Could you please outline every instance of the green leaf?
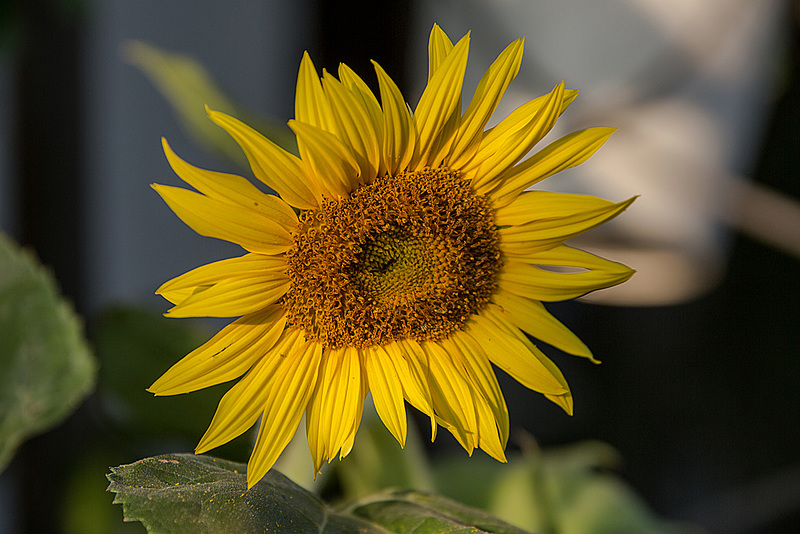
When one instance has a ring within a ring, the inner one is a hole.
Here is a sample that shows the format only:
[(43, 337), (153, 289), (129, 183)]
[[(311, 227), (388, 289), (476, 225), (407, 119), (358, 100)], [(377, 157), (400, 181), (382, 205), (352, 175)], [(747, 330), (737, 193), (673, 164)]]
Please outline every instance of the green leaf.
[(451, 533), (476, 534), (485, 533), (508, 534), (526, 534), (524, 531), (500, 520), (483, 511), (469, 507), (441, 496), (407, 490), (388, 490), (360, 501), (348, 508), (349, 513), (377, 524), (396, 534), (426, 534)]
[(621, 533), (656, 534), (696, 532), (691, 525), (673, 523), (659, 518), (636, 493), (611, 471), (621, 463), (618, 452), (604, 442), (588, 441), (563, 447), (541, 450), (530, 448), (523, 456), (509, 456), (508, 464), (502, 465), (488, 458), (453, 459), (438, 463), (436, 477), (440, 489), (444, 494), (471, 505), (484, 508), (498, 517), (535, 532), (556, 532), (560, 534), (617, 534)]
[(205, 456), (174, 454), (144, 459), (133, 464), (112, 468), (108, 490), (116, 494), (114, 502), (123, 505), (125, 521), (141, 521), (151, 534), (178, 534), (200, 532), (210, 534), (235, 532), (239, 534), (270, 532), (338, 534), (351, 533), (377, 534), (394, 533), (469, 533), (524, 534), (524, 532), (485, 513), (439, 496), (409, 491), (387, 491), (365, 498), (340, 511), (328, 506), (315, 496), (273, 469), (250, 490), (246, 489), (245, 465)]
[(249, 491), (246, 486), (245, 465), (208, 457), (185, 454), (173, 454), (144, 459), (132, 464), (112, 468), (108, 490), (117, 494), (113, 502), (123, 504), (125, 521), (141, 521), (151, 534), (177, 534), (202, 532), (209, 534), (234, 532), (238, 534), (271, 532), (340, 534), (349, 533), (380, 534), (386, 532), (357, 518), (344, 516), (336, 513), (319, 499), (273, 469)]
[(0, 233), (0, 471), (6, 466), (18, 445), (26, 439), (48, 429), (67, 417), (93, 388), (96, 365), (84, 338), (82, 324), (68, 303), (61, 298), (53, 277), (37, 263), (32, 254), (22, 250)]
[(189, 56), (165, 51), (146, 43), (134, 40), (126, 43), (123, 48), (123, 56), (128, 62), (141, 70), (171, 105), (183, 127), (196, 141), (242, 167), (247, 169), (247, 163), (242, 151), (233, 139), (222, 129), (209, 120), (205, 110), (206, 105), (215, 110), (230, 114), (245, 121), (285, 149), (296, 152), (296, 142), (288, 127), (271, 120), (255, 119), (242, 112), (215, 83), (207, 71), (194, 59)]

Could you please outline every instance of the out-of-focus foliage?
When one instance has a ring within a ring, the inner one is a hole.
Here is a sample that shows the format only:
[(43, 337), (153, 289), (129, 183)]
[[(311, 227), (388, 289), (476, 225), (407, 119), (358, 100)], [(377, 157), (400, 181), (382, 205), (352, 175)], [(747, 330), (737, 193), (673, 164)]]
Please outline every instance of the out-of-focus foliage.
[(463, 458), (450, 458), (435, 465), (435, 478), (441, 493), (465, 503), (485, 509), (498, 517), (526, 529), (537, 532), (565, 534), (660, 534), (697, 533), (693, 526), (667, 522), (655, 515), (641, 498), (612, 471), (621, 463), (618, 453), (609, 445), (599, 442), (583, 442), (559, 448), (539, 450), (534, 447), (523, 455), (510, 456), (508, 464), (501, 466), (487, 457)]
[(243, 534), (269, 531), (307, 533), (413, 533), (418, 534), (452, 532), (525, 534), (520, 530), (492, 517), (486, 513), (437, 496), (410, 491), (387, 491), (354, 503), (344, 510), (335, 510), (273, 469), (250, 490), (246, 489), (245, 465), (203, 456), (181, 455), (162, 455), (111, 469), (109, 491), (116, 493), (115, 503), (122, 503), (126, 520), (142, 522), (151, 533), (178, 534), (202, 531), (210, 534), (236, 532)]
[(248, 167), (246, 159), (236, 142), (222, 129), (209, 120), (205, 110), (205, 106), (237, 117), (252, 125), (276, 143), (290, 151), (296, 151), (296, 140), (287, 127), (272, 120), (254, 117), (238, 108), (217, 85), (203, 66), (189, 56), (164, 51), (152, 45), (138, 41), (128, 41), (123, 49), (124, 58), (143, 72), (172, 107), (177, 117), (187, 133), (204, 146), (244, 168)]
[(96, 364), (83, 335), (83, 325), (70, 306), (60, 295), (52, 275), (38, 264), (33, 255), (21, 249), (4, 236), (0, 234), (0, 470), (4, 468), (21, 442), (54, 426), (69, 415), (94, 387)]

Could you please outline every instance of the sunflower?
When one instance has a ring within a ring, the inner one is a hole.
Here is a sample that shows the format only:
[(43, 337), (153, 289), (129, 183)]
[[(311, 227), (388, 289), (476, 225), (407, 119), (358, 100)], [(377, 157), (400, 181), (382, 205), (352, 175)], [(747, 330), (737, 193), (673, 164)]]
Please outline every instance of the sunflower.
[(163, 284), (156, 292), (175, 305), (165, 313), (170, 317), (229, 317), (237, 319), (173, 366), (148, 389), (156, 395), (176, 395), (239, 379), (223, 397), (195, 452), (204, 453), (240, 435), (262, 419), (248, 467), (248, 487), (256, 483), (273, 465), (298, 428), (303, 415), (315, 474), (324, 462), (351, 452), (368, 392), (380, 418), (402, 447), (407, 433), (406, 402), (430, 418), (432, 439), (441, 425), (470, 453), (477, 447), (502, 462), (509, 432), (508, 413), (492, 364), (572, 414), (572, 396), (561, 371), (527, 336), (595, 362), (588, 348), (541, 304), (573, 298), (626, 281), (634, 272), (628, 267), (565, 245), (565, 241), (618, 215), (634, 200), (616, 203), (590, 196), (527, 189), (557, 172), (584, 162), (611, 136), (612, 128), (589, 128), (560, 138), (525, 160), (521, 159), (548, 133), (577, 94), (560, 83), (548, 94), (525, 103), (492, 128), (485, 128), (501, 97), (520, 69), (524, 40), (513, 41), (487, 69), (463, 115), (461, 98), (470, 34), (454, 44), (436, 24), (430, 33), (428, 82), (413, 113), (394, 82), (376, 62), (380, 101), (356, 73), (340, 64), (338, 78), (325, 71), (320, 78), (307, 52), (300, 61), (294, 117), (288, 124), (296, 136), (299, 156), (289, 153), (237, 119), (209, 109), (209, 118), (229, 133), (243, 149), (255, 177), (279, 195), (266, 194), (242, 177), (200, 169), (181, 160), (164, 140), (166, 157), (176, 174), (196, 190), (152, 185), (178, 217), (200, 234), (237, 243), (246, 254), (202, 266)]

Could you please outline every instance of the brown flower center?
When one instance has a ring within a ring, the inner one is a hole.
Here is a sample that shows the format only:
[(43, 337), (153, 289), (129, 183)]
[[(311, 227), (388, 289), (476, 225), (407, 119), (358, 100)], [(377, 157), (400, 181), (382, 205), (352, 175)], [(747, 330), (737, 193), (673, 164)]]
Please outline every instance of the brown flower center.
[(502, 264), (493, 212), (484, 198), (474, 195), (458, 173), (443, 167), (378, 178), (354, 191), (349, 198), (326, 200), (321, 208), (301, 213), (299, 226), (294, 235), (294, 244), (287, 254), (291, 286), (282, 301), (290, 325), (304, 330), (307, 336), (329, 347), (353, 346), (366, 347), (405, 338), (419, 340), (441, 339), (463, 326), (470, 316), (484, 307), (496, 288), (496, 276)]

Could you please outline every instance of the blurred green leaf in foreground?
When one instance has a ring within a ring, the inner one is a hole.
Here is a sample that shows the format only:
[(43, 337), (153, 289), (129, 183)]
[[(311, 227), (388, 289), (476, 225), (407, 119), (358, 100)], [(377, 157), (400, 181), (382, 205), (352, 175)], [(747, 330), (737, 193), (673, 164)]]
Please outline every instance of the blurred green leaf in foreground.
[(96, 364), (83, 335), (83, 325), (70, 306), (60, 295), (52, 275), (41, 266), (34, 257), (0, 234), (0, 471), (8, 464), (17, 446), (25, 440), (54, 426), (69, 415), (92, 390), (95, 382)]

